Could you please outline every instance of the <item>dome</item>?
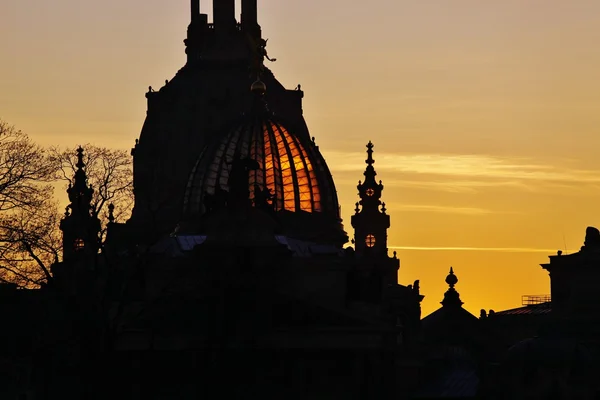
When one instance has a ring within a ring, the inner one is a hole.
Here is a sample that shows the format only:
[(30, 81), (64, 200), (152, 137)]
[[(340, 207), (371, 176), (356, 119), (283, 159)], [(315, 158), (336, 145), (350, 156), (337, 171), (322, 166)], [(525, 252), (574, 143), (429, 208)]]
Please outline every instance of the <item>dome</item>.
[[(294, 224), (307, 225), (305, 217), (311, 215), (310, 221), (320, 221), (321, 226), (326, 220), (331, 228), (335, 222), (338, 231), (342, 232), (337, 196), (331, 175), (323, 158), (314, 142), (301, 139), (267, 113), (247, 118), (203, 151), (191, 173), (184, 201), (184, 214), (189, 217), (202, 215), (205, 211), (204, 200), (207, 195), (214, 195), (221, 190), (229, 191), (228, 182), (232, 164), (235, 159), (251, 159), (255, 166), (248, 171), (248, 187), (249, 197), (254, 204), (257, 193), (265, 192), (274, 211), (281, 215), (286, 213), (288, 221), (295, 220)], [(302, 219), (294, 217), (289, 214), (301, 215)]]

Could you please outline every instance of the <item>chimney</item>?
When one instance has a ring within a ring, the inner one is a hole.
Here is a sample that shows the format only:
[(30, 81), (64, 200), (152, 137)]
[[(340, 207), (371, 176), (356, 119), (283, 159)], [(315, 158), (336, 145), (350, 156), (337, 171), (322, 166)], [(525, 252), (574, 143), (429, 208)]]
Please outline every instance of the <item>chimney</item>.
[(248, 28), (252, 29), (258, 24), (257, 17), (257, 0), (242, 0), (242, 11), (241, 20), (243, 28)]
[(191, 21), (196, 21), (200, 15), (200, 0), (191, 0)]
[(213, 19), (214, 25), (216, 30), (231, 28), (235, 26), (235, 0), (213, 0)]

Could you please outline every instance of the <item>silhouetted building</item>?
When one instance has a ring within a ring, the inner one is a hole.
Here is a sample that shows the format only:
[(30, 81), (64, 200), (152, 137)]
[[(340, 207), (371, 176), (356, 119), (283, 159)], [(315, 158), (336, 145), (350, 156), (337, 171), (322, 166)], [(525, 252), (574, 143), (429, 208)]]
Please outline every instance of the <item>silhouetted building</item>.
[(419, 280), (410, 285), (398, 284), (400, 262), (395, 252), (388, 256), (387, 232), (391, 225), (383, 199), (383, 182), (376, 180), (374, 145), (368, 141), (365, 175), (357, 186), (360, 197), (351, 220), (354, 247), (343, 248), (349, 238), (342, 225), (336, 189), (330, 171), (303, 118), (301, 89), (287, 90), (263, 63), (271, 59), (257, 19), (257, 0), (242, 0), (242, 22), (235, 21), (235, 0), (213, 0), (213, 23), (202, 13), (199, 0), (191, 0), (191, 20), (185, 40), (187, 63), (163, 88), (146, 92), (148, 111), (139, 139), (133, 149), (135, 206), (129, 222), (115, 223), (111, 205), (105, 243), (99, 245), (100, 222), (92, 210), (93, 189), (87, 181), (83, 149), (79, 148), (74, 183), (67, 191), (70, 203), (60, 226), (63, 233), (63, 261), (52, 266), (54, 279), (37, 291), (26, 291), (0, 285), (0, 303), (5, 322), (0, 369), (4, 374), (2, 398), (28, 399), (194, 399), (199, 398), (376, 399), (569, 398), (588, 398), (599, 391), (594, 376), (600, 329), (595, 287), (600, 257), (600, 232), (589, 227), (584, 248), (577, 254), (552, 256), (544, 267), (551, 275), (552, 297), (514, 310), (483, 313), (479, 319), (466, 311), (455, 287), (458, 279), (451, 268), (442, 307), (421, 320)]
[[(74, 184), (68, 191), (71, 203), (61, 226), (64, 236), (64, 260), (53, 267), (56, 280), (47, 290), (65, 310), (73, 338), (49, 351), (41, 363), (49, 376), (37, 388), (36, 398), (137, 398), (152, 399), (195, 398), (219, 393), (219, 398), (399, 398), (417, 382), (402, 382), (401, 370), (415, 372), (419, 366), (413, 346), (419, 336), (421, 294), (418, 287), (398, 284), (399, 259), (388, 255), (387, 239), (390, 217), (381, 201), (383, 184), (376, 183), (372, 142), (367, 145), (365, 181), (358, 186), (360, 198), (353, 220), (355, 248), (342, 248), (349, 238), (343, 229), (335, 186), (325, 160), (309, 133), (302, 114), (302, 90), (286, 90), (263, 64), (270, 59), (258, 24), (256, 0), (242, 0), (242, 23), (235, 22), (233, 0), (214, 0), (214, 23), (201, 13), (199, 0), (193, 0), (186, 44), (187, 63), (163, 88), (147, 91), (148, 113), (133, 154), (135, 206), (130, 220), (123, 224), (110, 220), (102, 252), (98, 251), (99, 222), (89, 207), (93, 190), (87, 182), (81, 147)], [(74, 354), (67, 363), (57, 364), (60, 352)], [(68, 375), (71, 385), (56, 386)]]
[(441, 398), (464, 399), (475, 399), (479, 388), (479, 368), (485, 362), (486, 348), (488, 337), (484, 334), (480, 320), (463, 308), (459, 293), (454, 289), (459, 280), (451, 267), (445, 281), (449, 286), (441, 303), (442, 307), (422, 319), (422, 334), (425, 345), (422, 355), (425, 366), (426, 376), (420, 387), (414, 395), (414, 399), (437, 399)]

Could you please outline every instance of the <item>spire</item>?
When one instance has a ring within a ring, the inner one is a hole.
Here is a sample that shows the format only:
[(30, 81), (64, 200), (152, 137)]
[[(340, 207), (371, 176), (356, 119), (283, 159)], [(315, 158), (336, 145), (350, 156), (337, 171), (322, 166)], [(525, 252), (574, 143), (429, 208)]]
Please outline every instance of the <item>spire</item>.
[(77, 161), (75, 165), (76, 169), (72, 183), (69, 184), (67, 191), (70, 202), (65, 213), (65, 217), (61, 220), (60, 227), (63, 232), (63, 258), (65, 261), (79, 255), (84, 255), (91, 256), (97, 253), (98, 247), (98, 233), (100, 230), (100, 223), (92, 210), (93, 188), (89, 185), (85, 167), (83, 147), (79, 146), (77, 150)]
[(361, 204), (363, 207), (369, 207), (378, 210), (381, 203), (380, 199), (383, 188), (381, 181), (378, 184), (375, 179), (377, 174), (373, 165), (375, 161), (373, 157), (373, 151), (374, 145), (370, 140), (367, 145), (367, 158), (365, 162), (367, 166), (364, 172), (365, 179), (364, 182), (359, 181), (358, 188), (361, 199)]
[(80, 145), (77, 150), (77, 155), (78, 161), (76, 165), (80, 170), (84, 168), (85, 167), (85, 163), (83, 161), (83, 149)]
[(367, 149), (368, 158), (364, 161), (369, 165), (373, 165), (375, 161), (374, 160), (372, 157), (373, 153), (373, 148), (374, 146), (370, 140), (369, 143), (366, 145)]
[(375, 177), (377, 174), (373, 166), (375, 162), (373, 158), (373, 150), (374, 146), (372, 142), (370, 140), (369, 143), (366, 145), (367, 149), (367, 156), (368, 156), (365, 162), (367, 165), (366, 169), (364, 173), (365, 178), (365, 183), (370, 182), (375, 183)]
[(351, 223), (355, 230), (356, 251), (358, 255), (365, 254), (387, 256), (387, 230), (390, 226), (390, 216), (386, 214), (387, 209), (381, 199), (383, 185), (380, 180), (378, 184), (375, 179), (377, 175), (373, 166), (375, 162), (373, 155), (374, 145), (370, 140), (366, 146), (367, 150), (367, 158), (365, 162), (367, 166), (364, 172), (365, 180), (359, 181), (357, 187), (360, 200), (356, 205), (355, 214), (351, 218)]
[(458, 280), (457, 276), (455, 275), (452, 267), (450, 267), (449, 273), (445, 280), (445, 281), (449, 286), (449, 288), (444, 295), (444, 300), (440, 303), (445, 307), (461, 307), (463, 303), (460, 299), (459, 293), (455, 290), (454, 286), (457, 284)]
[(92, 188), (87, 185), (87, 176), (85, 170), (85, 164), (83, 160), (84, 154), (83, 148), (80, 145), (77, 150), (77, 162), (75, 165), (77, 169), (74, 176), (73, 183), (69, 185), (67, 192), (71, 203), (70, 207), (73, 212), (79, 211), (80, 210), (87, 211), (91, 208), (91, 204), (93, 192)]

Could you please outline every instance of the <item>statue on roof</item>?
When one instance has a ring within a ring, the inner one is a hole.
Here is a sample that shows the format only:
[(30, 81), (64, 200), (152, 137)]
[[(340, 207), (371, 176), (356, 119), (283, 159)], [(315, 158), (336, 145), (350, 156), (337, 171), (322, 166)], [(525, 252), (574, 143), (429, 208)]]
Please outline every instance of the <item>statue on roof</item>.
[(271, 62), (275, 62), (277, 60), (274, 58), (270, 58), (266, 49), (268, 39), (264, 39), (260, 38), (256, 40), (251, 36), (249, 36), (251, 51), (252, 64), (251, 69), (252, 75), (259, 79), (262, 74), (264, 70), (264, 61), (265, 59)]
[(581, 250), (600, 250), (600, 232), (597, 228), (593, 227), (587, 227), (584, 245)]
[(266, 48), (268, 40), (267, 38), (266, 40), (261, 38), (259, 41), (259, 51), (262, 57), (266, 58), (267, 60), (271, 62), (275, 62), (276, 60), (274, 57), (273, 59), (268, 56)]
[(249, 177), (250, 171), (256, 170), (260, 167), (257, 161), (248, 157), (242, 158), (239, 152), (236, 152), (231, 163), (230, 162), (231, 168), (229, 172), (229, 178), (227, 183), (229, 188), (229, 205), (234, 205), (230, 203), (244, 202), (248, 200), (250, 195), (249, 188)]
[(256, 182), (254, 185), (254, 203), (256, 208), (267, 210), (273, 210), (273, 203), (272, 201), (274, 196), (273, 195), (268, 187), (262, 188)]

